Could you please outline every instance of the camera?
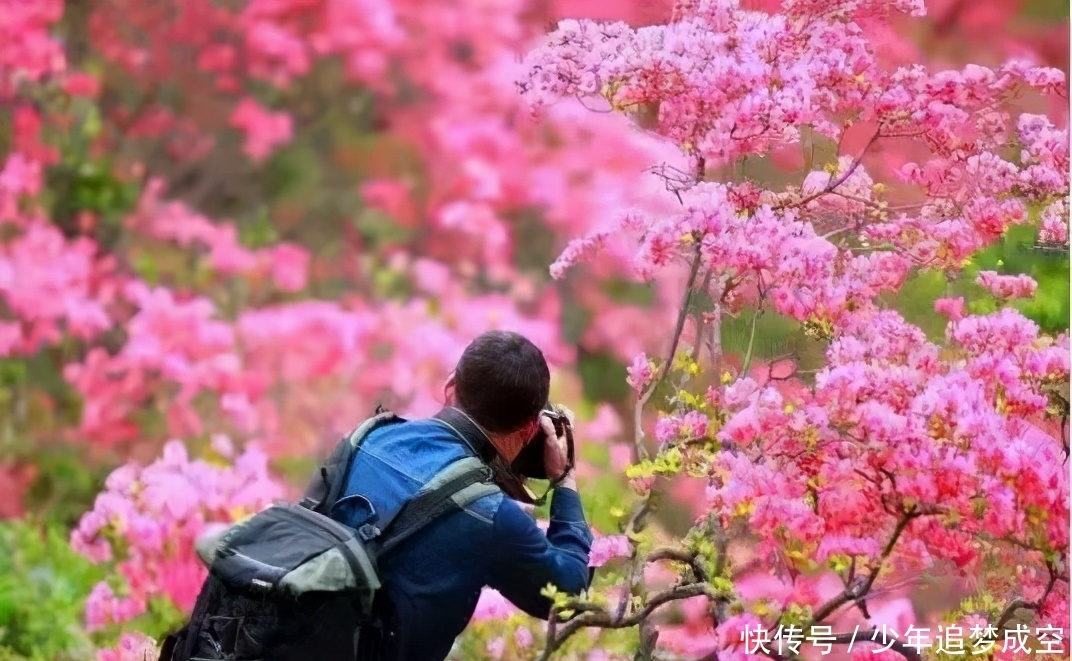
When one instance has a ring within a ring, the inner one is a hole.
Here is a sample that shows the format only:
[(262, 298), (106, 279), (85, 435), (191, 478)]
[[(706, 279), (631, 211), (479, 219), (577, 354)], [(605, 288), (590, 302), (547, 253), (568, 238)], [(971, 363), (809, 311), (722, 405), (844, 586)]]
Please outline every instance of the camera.
[[(548, 440), (541, 426), (511, 464), (511, 469), (514, 474), (526, 478), (546, 480), (561, 477), (547, 475), (544, 459), (545, 446)], [(574, 441), (570, 419), (564, 408), (552, 404), (548, 402), (541, 411), (540, 415), (551, 419), (557, 436), (565, 436), (567, 447), (567, 472), (575, 466)]]

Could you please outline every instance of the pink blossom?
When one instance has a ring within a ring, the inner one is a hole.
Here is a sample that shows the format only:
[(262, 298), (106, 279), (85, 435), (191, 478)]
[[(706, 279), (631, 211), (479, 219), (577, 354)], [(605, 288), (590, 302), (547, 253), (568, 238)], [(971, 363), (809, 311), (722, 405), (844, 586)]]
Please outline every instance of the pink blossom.
[(65, 80), (64, 85), (65, 91), (73, 96), (94, 97), (98, 95), (100, 90), (100, 82), (94, 77), (84, 73), (73, 73)]
[(682, 415), (670, 415), (660, 418), (655, 427), (655, 439), (662, 445), (667, 445), (678, 439), (690, 439), (705, 438), (708, 432), (709, 420), (707, 416), (697, 411), (690, 411)]
[(439, 262), (421, 259), (416, 261), (413, 267), (417, 287), (428, 294), (438, 294), (446, 291), (451, 275), (448, 267)]
[(965, 311), (964, 299), (961, 297), (956, 298), (941, 298), (936, 300), (934, 306), (935, 310), (953, 320), (961, 319), (964, 315)]
[(716, 645), (720, 659), (725, 655), (734, 659), (758, 659), (762, 654), (757, 648), (760, 633), (769, 630), (759, 619), (750, 614), (745, 614), (731, 617), (721, 623), (716, 634)]
[(61, 42), (51, 34), (52, 25), (62, 17), (64, 4), (58, 0), (50, 0), (45, 2), (19, 2), (6, 6), (0, 21), (0, 39), (5, 45), (0, 57), (0, 99), (7, 99), (13, 95), (19, 82), (23, 80), (39, 81), (49, 74), (62, 72), (66, 66), (66, 60)]
[(118, 567), (130, 596), (118, 598), (108, 584), (102, 582), (93, 589), (86, 606), (86, 626), (91, 629), (125, 622), (143, 613), (151, 596), (164, 595), (179, 608), (187, 611), (192, 607), (205, 576), (205, 568), (194, 554), (194, 542), (208, 522), (233, 522), (236, 513), (258, 511), (283, 494), (282, 486), (267, 474), (267, 462), (252, 449), (247, 449), (234, 463), (221, 467), (190, 459), (182, 443), (175, 441), (166, 445), (162, 456), (147, 466), (123, 465), (109, 476), (105, 491), (98, 496), (92, 510), (84, 515), (71, 536), (72, 548), (92, 559), (101, 560), (114, 557), (114, 546), (120, 539), (126, 552)]
[(299, 291), (306, 286), (308, 278), (308, 267), (310, 259), (309, 253), (305, 250), (292, 245), (279, 245), (270, 254), (272, 276), (282, 291), (293, 292)]
[(597, 233), (571, 242), (555, 262), (550, 267), (550, 273), (553, 278), (558, 279), (564, 277), (566, 269), (580, 262), (587, 257), (597, 252), (602, 246), (607, 234), (603, 233)]
[(1064, 199), (1060, 199), (1053, 202), (1044, 209), (1041, 215), (1040, 226), (1038, 234), (1039, 241), (1043, 243), (1060, 245), (1069, 243), (1069, 219), (1068, 202)]
[(628, 367), (628, 383), (635, 391), (640, 392), (644, 390), (655, 376), (651, 363), (646, 354), (641, 353), (634, 357), (632, 364)]
[(619, 438), (623, 430), (623, 426), (621, 418), (611, 405), (605, 403), (597, 406), (594, 417), (588, 420), (577, 420), (574, 426), (576, 437), (581, 438), (588, 442), (600, 442), (610, 444), (610, 451), (613, 455), (615, 451), (613, 441)]
[(515, 633), (514, 639), (517, 646), (521, 649), (526, 649), (532, 646), (534, 639), (531, 631), (527, 628), (523, 627), (519, 627)]
[(593, 567), (600, 567), (615, 558), (629, 557), (632, 553), (632, 549), (628, 539), (623, 535), (612, 535), (610, 536), (599, 536), (594, 540), (591, 548), (589, 565)]
[(285, 28), (268, 20), (257, 20), (253, 18), (259, 14), (263, 15), (260, 9), (270, 3), (254, 2), (246, 9), (246, 15), (250, 21), (246, 34), (246, 50), (254, 60), (252, 75), (269, 79), (284, 87), (291, 76), (305, 74), (311, 65), (311, 59), (306, 47), (298, 37)]
[(155, 641), (144, 634), (125, 632), (120, 637), (118, 645), (113, 648), (100, 650), (96, 656), (97, 661), (146, 661), (157, 658), (160, 652)]
[(1037, 282), (1028, 275), (1001, 275), (994, 271), (980, 271), (976, 281), (996, 297), (1004, 299), (1027, 298), (1033, 297), (1037, 288)]
[(405, 226), (411, 226), (415, 221), (414, 214), (416, 213), (410, 198), (412, 194), (411, 187), (402, 181), (386, 179), (373, 179), (363, 183), (361, 187), (361, 193), (366, 202), (370, 207), (381, 211), (391, 218)]
[(42, 164), (38, 161), (20, 153), (16, 152), (7, 157), (0, 172), (0, 225), (7, 223), (21, 224), (26, 222), (19, 210), (18, 206), (21, 196), (34, 196), (40, 191), (42, 183)]
[[(67, 241), (53, 225), (44, 222), (30, 221), (16, 239), (0, 246), (0, 298), (13, 313), (23, 320), (22, 339), (17, 348), (17, 353), (32, 353), (42, 346), (58, 343), (64, 328), (71, 336), (87, 340), (95, 338), (113, 324), (108, 313), (108, 292), (104, 285), (109, 275), (108, 263), (96, 257), (94, 245), (86, 240)], [(16, 339), (8, 333), (10, 343)]]
[(492, 589), (485, 589), (481, 593), (472, 617), (473, 622), (489, 620), (500, 620), (508, 618), (518, 610), (497, 591)]
[(273, 113), (266, 110), (254, 99), (246, 97), (235, 108), (230, 118), (231, 124), (246, 134), (244, 150), (251, 159), (258, 162), (263, 160), (279, 146), (291, 140), (293, 131), (292, 120), (288, 114), (280, 112)]

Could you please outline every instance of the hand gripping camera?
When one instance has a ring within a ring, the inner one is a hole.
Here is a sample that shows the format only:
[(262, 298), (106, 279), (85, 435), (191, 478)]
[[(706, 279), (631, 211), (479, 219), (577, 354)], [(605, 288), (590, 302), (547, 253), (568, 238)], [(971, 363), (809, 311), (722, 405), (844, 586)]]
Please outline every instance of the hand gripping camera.
[[(562, 475), (548, 477), (544, 461), (546, 444), (549, 440), (541, 427), (509, 466), (507, 471), (512, 479), (500, 483), (509, 496), (521, 501), (539, 505), (543, 503), (551, 489), (559, 483), (575, 466), (575, 451), (572, 424), (572, 413), (564, 406), (547, 403), (541, 413), (552, 421), (557, 436), (565, 436), (567, 447), (566, 467)], [(538, 498), (523, 484), (526, 479), (551, 480), (548, 492)]]

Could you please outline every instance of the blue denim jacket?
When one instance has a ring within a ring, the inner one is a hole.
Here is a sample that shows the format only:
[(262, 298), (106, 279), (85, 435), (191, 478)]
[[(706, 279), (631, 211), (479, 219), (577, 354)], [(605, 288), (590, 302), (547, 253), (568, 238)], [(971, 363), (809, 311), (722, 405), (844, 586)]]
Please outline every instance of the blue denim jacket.
[[(539, 593), (549, 583), (572, 595), (589, 588), (589, 554), (593, 538), (576, 491), (559, 487), (552, 492), (549, 523), (546, 535), (517, 503), (498, 491), (477, 500), (461, 511), (450, 512), (418, 532), (381, 561), (379, 568), (385, 589), (393, 600), (401, 627), (397, 633), (401, 651), (398, 661), (439, 661), (447, 657), (455, 639), (469, 623), (483, 587), (490, 586), (531, 616), (546, 620), (551, 603)], [(334, 519), (353, 527), (384, 520), (446, 465), (465, 456), (479, 456), (476, 448), (449, 427), (429, 419), (414, 419), (377, 428), (366, 437), (352, 464), (345, 489), (331, 512)]]

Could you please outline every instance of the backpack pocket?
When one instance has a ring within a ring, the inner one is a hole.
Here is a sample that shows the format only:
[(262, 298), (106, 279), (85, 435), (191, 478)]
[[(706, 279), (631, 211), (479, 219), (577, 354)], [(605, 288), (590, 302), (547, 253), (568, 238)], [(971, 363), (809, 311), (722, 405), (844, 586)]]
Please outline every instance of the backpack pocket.
[(381, 586), (374, 559), (355, 531), (329, 518), (298, 505), (285, 503), (274, 505), (229, 529), (218, 542), (210, 567), (212, 574), (227, 585), (251, 596), (283, 596), (295, 598), (326, 593), (350, 594), (370, 606), (372, 596)]

